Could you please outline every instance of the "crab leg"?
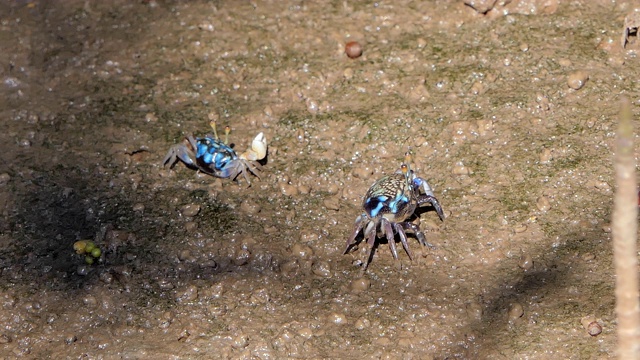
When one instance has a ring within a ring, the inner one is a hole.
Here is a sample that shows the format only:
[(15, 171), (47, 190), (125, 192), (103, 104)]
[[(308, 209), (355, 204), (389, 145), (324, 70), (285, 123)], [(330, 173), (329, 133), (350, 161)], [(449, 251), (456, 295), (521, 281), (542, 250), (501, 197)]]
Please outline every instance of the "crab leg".
[(355, 221), (356, 226), (352, 234), (347, 240), (345, 249), (343, 253), (343, 255), (347, 253), (350, 247), (355, 243), (355, 239), (359, 232), (363, 229), (363, 225), (362, 221), (365, 216), (364, 214), (357, 217), (356, 222)]
[(397, 261), (398, 257), (397, 252), (395, 244), (395, 240), (393, 230), (391, 224), (387, 219), (383, 218), (381, 221), (381, 226), (383, 227), (387, 240), (389, 244), (389, 247), (392, 253), (393, 256)]
[(406, 234), (404, 230), (400, 224), (395, 224), (395, 228), (400, 237), (402, 245), (405, 251), (409, 257), (411, 261), (413, 261), (413, 257), (408, 245), (408, 240)]

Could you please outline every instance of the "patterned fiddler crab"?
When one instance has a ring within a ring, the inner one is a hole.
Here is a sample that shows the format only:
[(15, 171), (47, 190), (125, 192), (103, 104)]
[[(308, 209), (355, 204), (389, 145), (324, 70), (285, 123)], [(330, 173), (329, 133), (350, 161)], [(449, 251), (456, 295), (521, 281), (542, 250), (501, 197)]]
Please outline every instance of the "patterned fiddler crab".
[(385, 235), (394, 259), (398, 258), (395, 242), (394, 233), (399, 235), (402, 245), (411, 260), (413, 259), (407, 240), (406, 230), (411, 230), (423, 246), (435, 247), (427, 242), (424, 234), (416, 224), (407, 221), (418, 207), (427, 204), (431, 204), (441, 220), (444, 220), (444, 213), (430, 186), (426, 180), (418, 176), (409, 168), (410, 156), (408, 152), (400, 169), (393, 174), (380, 178), (370, 187), (363, 200), (364, 213), (356, 218), (355, 227), (351, 235), (347, 240), (344, 255), (356, 242), (355, 240), (361, 229), (371, 251), (363, 268), (366, 269), (373, 257), (375, 241), (377, 234)]
[(241, 173), (250, 187), (249, 172), (259, 178), (258, 172), (262, 170), (259, 160), (266, 158), (267, 148), (267, 142), (263, 133), (259, 133), (253, 140), (250, 148), (243, 153), (239, 155), (228, 145), (228, 135), (230, 131), (229, 127), (225, 127), (225, 142), (220, 141), (217, 133), (215, 121), (211, 121), (210, 125), (215, 135), (208, 134), (201, 138), (187, 137), (188, 142), (172, 146), (163, 160), (163, 164), (168, 165), (172, 168), (179, 159), (189, 167), (194, 168), (215, 177), (235, 179)]

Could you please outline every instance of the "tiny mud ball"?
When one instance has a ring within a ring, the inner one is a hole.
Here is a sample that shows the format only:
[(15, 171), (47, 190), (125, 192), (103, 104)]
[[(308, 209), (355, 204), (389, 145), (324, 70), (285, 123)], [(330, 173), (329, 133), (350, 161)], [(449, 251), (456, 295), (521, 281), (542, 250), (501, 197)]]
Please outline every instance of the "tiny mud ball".
[(381, 178), (372, 185), (364, 197), (363, 202), (364, 213), (356, 218), (354, 230), (347, 240), (344, 255), (355, 244), (357, 235), (362, 231), (370, 250), (364, 269), (366, 269), (373, 257), (375, 241), (377, 234), (386, 236), (391, 251), (394, 259), (398, 258), (395, 242), (394, 233), (399, 235), (402, 245), (411, 260), (413, 259), (412, 254), (409, 248), (405, 230), (411, 230), (422, 245), (431, 247), (435, 247), (427, 242), (424, 234), (416, 224), (407, 221), (414, 213), (417, 208), (425, 204), (431, 204), (441, 220), (444, 220), (444, 213), (430, 186), (426, 180), (418, 176), (409, 168), (410, 156), (408, 152), (400, 169), (393, 174)]
[(187, 143), (178, 144), (171, 147), (163, 161), (164, 166), (168, 164), (171, 169), (179, 159), (189, 167), (199, 170), (214, 177), (236, 179), (241, 173), (250, 187), (249, 172), (259, 178), (258, 172), (262, 170), (259, 160), (265, 159), (267, 152), (267, 142), (263, 133), (259, 133), (252, 142), (251, 148), (239, 155), (228, 145), (228, 135), (230, 131), (229, 127), (225, 127), (225, 141), (223, 142), (219, 139), (216, 128), (216, 124), (213, 120), (210, 124), (215, 135), (208, 134), (201, 138), (187, 137)]

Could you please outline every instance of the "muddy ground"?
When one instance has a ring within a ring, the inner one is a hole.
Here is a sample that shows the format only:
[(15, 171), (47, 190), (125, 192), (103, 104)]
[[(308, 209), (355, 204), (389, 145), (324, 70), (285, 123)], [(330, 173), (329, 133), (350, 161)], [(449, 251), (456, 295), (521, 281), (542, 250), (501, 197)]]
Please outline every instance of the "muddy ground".
[[(481, 359), (613, 359), (616, 337), (610, 221), (613, 187), (612, 153), (620, 97), (630, 96), (637, 115), (640, 46), (633, 31), (625, 50), (621, 45), (624, 17), (633, 11), (634, 1), (514, 1), (483, 14), (459, 1), (253, 1), (167, 2), (152, 1), (4, 1), (0, 6), (0, 358), (59, 359), (280, 359), (284, 358)], [(441, 223), (431, 207), (420, 208), (416, 217), (435, 249), (424, 248), (410, 235), (413, 262), (401, 248), (396, 262), (382, 238), (366, 273), (361, 268), (369, 250), (362, 243), (343, 256), (345, 242), (361, 209), (362, 196), (376, 179), (398, 169), (408, 148), (413, 152), (413, 169), (430, 182), (448, 218)], [(231, 127), (230, 140), (241, 153), (260, 131), (266, 135), (270, 149), (261, 178), (248, 183), (214, 178), (177, 164), (172, 170), (160, 164), (168, 149), (189, 134), (206, 135), (211, 118)], [(75, 241), (92, 239), (103, 252), (93, 265), (73, 251)], [(350, 60), (343, 51), (348, 41), (360, 41), (365, 53)]]

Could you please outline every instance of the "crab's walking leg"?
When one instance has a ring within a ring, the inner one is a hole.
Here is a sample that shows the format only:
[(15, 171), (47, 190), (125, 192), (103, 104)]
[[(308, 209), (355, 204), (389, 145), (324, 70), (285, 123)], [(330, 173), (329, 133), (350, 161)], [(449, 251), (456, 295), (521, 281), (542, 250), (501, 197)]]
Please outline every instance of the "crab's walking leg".
[(420, 229), (418, 225), (408, 222), (404, 222), (399, 224), (397, 224), (401, 226), (405, 229), (409, 229), (413, 231), (415, 235), (418, 239), (421, 244), (421, 245), (430, 247), (431, 248), (436, 248), (435, 245), (431, 244), (430, 243), (426, 241), (426, 238), (424, 234)]
[(356, 225), (352, 234), (347, 240), (345, 249), (343, 253), (343, 255), (347, 253), (350, 247), (355, 243), (355, 239), (360, 231), (362, 230), (363, 226), (363, 220), (365, 216), (361, 215), (357, 217), (355, 224)]
[(413, 256), (409, 248), (408, 242), (406, 234), (404, 230), (400, 224), (394, 224), (397, 233), (399, 234), (401, 241), (403, 247), (410, 259), (411, 260), (413, 261)]
[(367, 243), (370, 250), (367, 260), (365, 264), (364, 269), (366, 270), (373, 257), (375, 250), (375, 246), (376, 230), (377, 226), (374, 226), (372, 231), (369, 232)]
[(399, 259), (398, 258), (397, 252), (395, 244), (395, 240), (393, 231), (391, 223), (386, 219), (382, 217), (381, 224), (381, 225), (384, 230), (387, 240), (389, 244), (389, 247), (395, 260)]

